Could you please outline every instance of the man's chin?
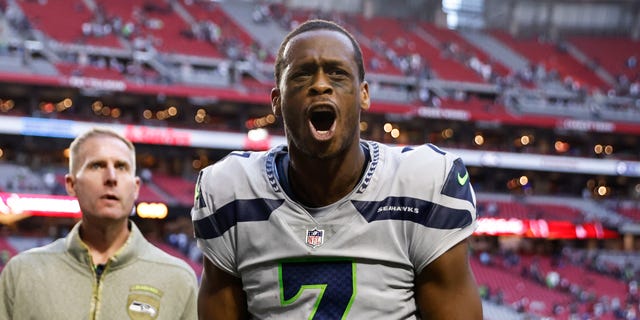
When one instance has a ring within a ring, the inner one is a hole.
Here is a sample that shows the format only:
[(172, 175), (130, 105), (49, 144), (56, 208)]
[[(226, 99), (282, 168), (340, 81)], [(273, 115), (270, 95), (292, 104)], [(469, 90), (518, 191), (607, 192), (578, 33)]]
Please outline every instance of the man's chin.
[(328, 160), (337, 157), (340, 153), (340, 149), (331, 143), (327, 142), (328, 143), (317, 143), (307, 148), (307, 152), (305, 153), (308, 157), (320, 160)]
[(129, 217), (129, 212), (124, 212), (121, 210), (117, 210), (113, 209), (115, 210), (103, 210), (99, 212), (95, 215), (95, 218), (101, 220), (105, 222), (113, 221), (114, 222), (120, 221)]

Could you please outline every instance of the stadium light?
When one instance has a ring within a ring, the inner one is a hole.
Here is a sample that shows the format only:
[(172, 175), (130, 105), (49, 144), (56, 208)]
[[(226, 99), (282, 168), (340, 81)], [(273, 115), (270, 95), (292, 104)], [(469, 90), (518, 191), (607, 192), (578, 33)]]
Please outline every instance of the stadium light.
[(481, 146), (484, 144), (484, 138), (481, 134), (477, 134), (474, 138), (474, 142), (476, 145)]
[(620, 237), (617, 231), (604, 228), (599, 222), (578, 224), (567, 221), (560, 221), (540, 219), (521, 219), (511, 218), (507, 219), (501, 218), (478, 218), (478, 227), (473, 234), (479, 236), (485, 235), (496, 236), (517, 236), (525, 238), (564, 239), (608, 239)]
[(364, 121), (361, 121), (359, 125), (360, 131), (363, 132), (367, 131), (368, 127), (368, 122)]
[(168, 210), (167, 206), (163, 203), (154, 203), (140, 202), (136, 207), (136, 212), (138, 216), (142, 218), (157, 219), (162, 219), (166, 218), (168, 214)]
[(66, 217), (79, 218), (81, 215), (80, 207), (75, 197), (50, 195), (32, 194), (4, 193), (0, 193), (0, 216), (16, 215), (24, 217), (33, 216)]
[(392, 129), (390, 133), (392, 137), (392, 138), (396, 139), (399, 138), (400, 134), (400, 130), (397, 128), (393, 128), (395, 129)]

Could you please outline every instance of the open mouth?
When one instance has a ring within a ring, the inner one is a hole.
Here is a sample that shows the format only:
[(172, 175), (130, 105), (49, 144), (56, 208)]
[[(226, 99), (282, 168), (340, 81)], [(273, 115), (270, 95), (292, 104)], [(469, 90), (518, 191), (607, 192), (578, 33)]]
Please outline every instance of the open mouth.
[(320, 111), (315, 111), (310, 114), (310, 121), (312, 125), (317, 132), (322, 134), (329, 132), (332, 128), (335, 121), (336, 117), (335, 113), (331, 110), (318, 110)]
[(335, 132), (336, 126), (337, 112), (332, 103), (324, 101), (319, 101), (312, 105), (307, 114), (308, 123), (311, 135), (318, 141), (327, 141), (331, 139)]
[(114, 195), (108, 194), (106, 195), (104, 195), (100, 198), (104, 199), (111, 200), (118, 200), (118, 197)]

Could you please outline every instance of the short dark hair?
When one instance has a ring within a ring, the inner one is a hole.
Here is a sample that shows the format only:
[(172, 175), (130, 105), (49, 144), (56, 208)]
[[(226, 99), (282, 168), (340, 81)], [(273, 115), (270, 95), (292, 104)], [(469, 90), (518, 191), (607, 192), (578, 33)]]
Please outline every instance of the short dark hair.
[(294, 37), (305, 32), (319, 30), (327, 30), (339, 32), (347, 36), (352, 44), (353, 45), (355, 61), (358, 67), (358, 75), (360, 82), (364, 81), (365, 71), (362, 52), (360, 47), (353, 35), (344, 28), (334, 22), (326, 20), (315, 19), (309, 20), (301, 24), (291, 31), (284, 39), (279, 48), (275, 63), (275, 73), (276, 83), (279, 84), (281, 78), (282, 70), (284, 66), (284, 51), (286, 46), (290, 41)]

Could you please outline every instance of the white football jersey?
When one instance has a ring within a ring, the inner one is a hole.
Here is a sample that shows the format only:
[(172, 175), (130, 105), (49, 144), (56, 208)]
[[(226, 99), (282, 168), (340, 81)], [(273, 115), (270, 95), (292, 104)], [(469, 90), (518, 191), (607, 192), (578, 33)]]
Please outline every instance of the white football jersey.
[(361, 145), (367, 152), (369, 161), (360, 181), (353, 191), (335, 204), (320, 208), (308, 208), (295, 201), (291, 194), (286, 177), (288, 155), (286, 146), (276, 147), (266, 152), (233, 152), (224, 159), (200, 171), (192, 216), (197, 242), (205, 256), (220, 268), (241, 278), (248, 300), (249, 311), (254, 319), (419, 319), (414, 295), (414, 278), (426, 266), (456, 244), (471, 235), (477, 226), (474, 192), (469, 182), (469, 175), (461, 159), (430, 144), (417, 147), (392, 147), (369, 141), (362, 141)]

